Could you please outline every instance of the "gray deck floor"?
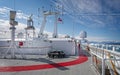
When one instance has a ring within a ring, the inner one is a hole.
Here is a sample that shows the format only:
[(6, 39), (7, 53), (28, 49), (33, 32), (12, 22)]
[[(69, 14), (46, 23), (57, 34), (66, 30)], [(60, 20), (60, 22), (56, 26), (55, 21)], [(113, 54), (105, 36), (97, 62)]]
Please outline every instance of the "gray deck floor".
[[(77, 65), (70, 66), (66, 67), (57, 68), (47, 69), (42, 70), (30, 71), (14, 72), (0, 72), (0, 75), (96, 75), (96, 74), (90, 65), (90, 60), (87, 61), (87, 62)], [(25, 62), (24, 63), (25, 65)]]
[[(59, 67), (57, 67), (49, 69), (37, 70), (29, 71), (25, 71), (11, 72), (0, 72), (0, 75), (97, 75), (97, 74), (94, 70), (90, 64), (90, 57), (88, 57), (89, 60), (81, 64), (64, 67), (57, 68)], [(7, 66), (11, 65), (13, 66), (20, 65), (35, 64), (40, 63), (38, 64), (42, 63), (41, 64), (45, 63), (49, 63), (46, 61), (46, 59), (54, 62), (59, 62), (73, 60), (77, 59), (77, 57), (75, 56), (67, 58), (61, 59), (50, 59), (43, 56), (41, 59), (44, 61), (38, 61), (40, 62), (36, 61), (24, 60), (12, 60), (4, 59), (0, 59), (0, 66), (9, 65)]]

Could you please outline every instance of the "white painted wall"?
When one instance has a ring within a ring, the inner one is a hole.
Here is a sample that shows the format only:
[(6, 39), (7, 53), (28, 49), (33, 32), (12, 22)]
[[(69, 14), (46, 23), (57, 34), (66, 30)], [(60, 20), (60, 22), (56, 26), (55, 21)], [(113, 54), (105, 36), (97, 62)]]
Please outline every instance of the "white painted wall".
[(56, 50), (60, 50), (64, 51), (66, 55), (75, 55), (75, 42), (68, 40), (52, 40), (52, 44), (51, 42), (52, 46), (52, 48)]
[[(19, 50), (14, 51), (18, 53), (21, 52), (27, 54), (45, 54), (46, 55), (49, 51), (54, 50), (60, 50), (64, 51), (66, 55), (75, 55), (76, 54), (75, 47), (75, 42), (70, 39), (60, 39), (54, 40), (54, 39), (47, 41), (36, 39), (37, 40), (32, 41), (34, 40), (28, 41), (23, 41), (23, 45), (25, 45), (20, 48), (17, 49)], [(0, 46), (5, 46), (9, 45), (11, 43), (7, 44), (9, 43), (6, 41), (2, 42), (0, 42)], [(4, 51), (9, 49), (5, 48), (0, 48), (0, 51), (3, 51), (4, 49)], [(17, 47), (18, 46), (18, 42), (16, 42)]]

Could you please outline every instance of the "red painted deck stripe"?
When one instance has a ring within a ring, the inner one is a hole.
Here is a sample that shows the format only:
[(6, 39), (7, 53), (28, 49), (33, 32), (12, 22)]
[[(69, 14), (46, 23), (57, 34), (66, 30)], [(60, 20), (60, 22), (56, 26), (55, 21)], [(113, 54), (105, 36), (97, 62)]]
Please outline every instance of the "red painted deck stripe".
[(82, 55), (84, 56), (79, 56), (79, 58), (75, 60), (71, 61), (58, 63), (48, 64), (44, 64), (34, 65), (20, 66), (12, 66), (4, 67), (0, 67), (0, 72), (10, 72), (21, 71), (25, 71), (38, 70), (47, 69), (59, 67), (71, 66), (72, 65), (80, 64), (88, 60), (87, 56), (86, 56)]

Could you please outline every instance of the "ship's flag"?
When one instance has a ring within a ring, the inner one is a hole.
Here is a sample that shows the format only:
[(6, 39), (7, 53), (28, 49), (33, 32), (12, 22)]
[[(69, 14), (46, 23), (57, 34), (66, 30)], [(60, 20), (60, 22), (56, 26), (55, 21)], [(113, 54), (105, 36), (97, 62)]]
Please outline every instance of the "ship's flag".
[(62, 23), (63, 22), (61, 18), (59, 16), (58, 21), (60, 23)]

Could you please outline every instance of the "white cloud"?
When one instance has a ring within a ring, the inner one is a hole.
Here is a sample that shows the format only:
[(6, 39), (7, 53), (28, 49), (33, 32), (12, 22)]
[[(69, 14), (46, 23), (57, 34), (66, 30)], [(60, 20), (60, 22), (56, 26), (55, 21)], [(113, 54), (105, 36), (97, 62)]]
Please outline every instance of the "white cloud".
[[(9, 21), (7, 20), (0, 19), (0, 36), (1, 34), (0, 38), (10, 38), (11, 34), (9, 29), (10, 27)], [(18, 23), (18, 25), (16, 27), (16, 32), (15, 30), (16, 34), (16, 35), (21, 32), (25, 34), (25, 29), (27, 25), (22, 23)], [(44, 34), (46, 34), (50, 37), (52, 37), (52, 33), (47, 31), (44, 31)], [(36, 28), (35, 33), (36, 31), (36, 38), (39, 32), (39, 28)], [(64, 35), (60, 34), (58, 35), (62, 36)], [(31, 35), (31, 34), (30, 33), (30, 35)]]
[(10, 11), (8, 10), (12, 10), (12, 9), (7, 7), (3, 7), (1, 8), (0, 9), (0, 14), (6, 14)]
[[(84, 25), (88, 27), (104, 27), (105, 26), (104, 22), (103, 22), (98, 18), (95, 16), (91, 16), (87, 15), (87, 16), (83, 14), (94, 14), (101, 13), (102, 10), (101, 5), (99, 0), (74, 0), (76, 1), (72, 0), (59, 0), (58, 3), (62, 4), (64, 6), (64, 10), (70, 14), (69, 16), (73, 18), (75, 21), (76, 22), (81, 23), (79, 24)], [(89, 22), (92, 22), (91, 25), (89, 25), (90, 23)], [(87, 22), (85, 22), (86, 20)]]
[(17, 14), (16, 18), (21, 19), (25, 19), (26, 21), (28, 17), (29, 16), (23, 13), (18, 11)]
[[(10, 38), (10, 32), (9, 27), (10, 29), (9, 18), (9, 11), (13, 9), (6, 7), (0, 7), (0, 16), (3, 16), (1, 17), (0, 18), (0, 34), (1, 34), (0, 38)], [(18, 20), (18, 25), (16, 27), (16, 35), (20, 32), (26, 33), (25, 32), (25, 28), (27, 25), (23, 23), (20, 23), (19, 20), (21, 19), (22, 20), (26, 20), (27, 19), (29, 15), (28, 15), (24, 13), (20, 10), (17, 10), (16, 20), (17, 19), (18, 19), (17, 22)], [(44, 33), (50, 35), (48, 36), (52, 37), (52, 33), (47, 31), (44, 31)], [(39, 32), (39, 28), (36, 28), (36, 37)], [(33, 15), (35, 19), (39, 19), (37, 17)], [(3, 18), (5, 15), (5, 19)], [(50, 22), (52, 22), (51, 20)]]
[(92, 37), (91, 37), (86, 38), (90, 41), (102, 41), (107, 40), (107, 38), (98, 36), (99, 37), (94, 36)]
[(119, 11), (120, 9), (120, 1), (118, 0), (104, 0), (104, 1), (107, 5), (109, 7), (115, 9)]
[[(6, 7), (1, 7), (0, 10), (0, 15), (3, 17), (9, 18), (9, 14), (10, 10), (14, 10), (13, 9)], [(28, 15), (23, 13), (21, 10), (17, 10), (17, 13), (16, 18), (19, 19), (25, 19), (26, 20), (28, 16)]]
[[(55, 2), (54, 1), (55, 5), (59, 3), (59, 4), (64, 6), (64, 9), (67, 14), (69, 14), (70, 17), (74, 19), (72, 20), (76, 20), (74, 21), (81, 24), (79, 25), (83, 25), (87, 27), (100, 28), (108, 27), (112, 28), (114, 24), (115, 25), (117, 22), (115, 21), (119, 21), (115, 18), (118, 16), (108, 15), (102, 14), (105, 13), (114, 14), (118, 15), (116, 13), (112, 13), (117, 11), (110, 10), (112, 9), (110, 8), (118, 10), (117, 12), (119, 11), (120, 7), (119, 8), (120, 1), (118, 0), (107, 0), (103, 1), (97, 0), (59, 0)], [(109, 18), (110, 17), (112, 18)]]
[[(0, 19), (0, 30), (1, 34), (0, 38), (10, 38), (10, 29), (9, 31), (10, 25), (8, 20), (6, 20)], [(24, 32), (24, 28), (27, 26), (25, 24), (19, 23), (18, 27), (17, 25), (16, 28), (16, 33), (23, 32)]]
[(73, 13), (76, 12), (75, 14), (78, 13), (76, 14), (85, 13), (94, 13), (98, 12), (96, 13), (101, 12), (101, 9), (103, 8), (101, 8), (99, 0), (59, 0), (60, 2), (64, 7), (64, 9)]
[[(9, 27), (10, 29), (9, 18), (9, 14), (10, 10), (13, 10), (11, 8), (5, 7), (1, 7), (0, 10), (0, 17), (1, 15), (0, 20), (0, 30), (2, 35), (3, 32), (3, 37), (5, 32), (5, 35), (6, 33), (5, 38), (10, 37), (10, 32)], [(17, 15), (16, 19), (23, 19), (21, 20), (26, 19), (27, 19), (27, 15), (21, 12), (23, 11), (19, 10), (17, 11)], [(21, 31), (23, 31), (26, 26), (26, 24), (21, 23), (17, 23), (20, 25), (16, 26), (17, 29), (16, 30), (17, 33)]]
[[(9, 11), (13, 9), (5, 7), (0, 8), (0, 16), (3, 16), (0, 18), (0, 34), (1, 35), (0, 38), (10, 38), (10, 36), (11, 34), (10, 34), (10, 30), (9, 29), (10, 28), (9, 20), (8, 19), (9, 19)], [(19, 20), (18, 20), (19, 23), (18, 23), (18, 25), (16, 26), (16, 36), (19, 32), (25, 33), (25, 29), (27, 25), (23, 23), (20, 23)], [(28, 18), (28, 15), (25, 14), (20, 10), (17, 11), (17, 16), (16, 16), (16, 19), (22, 19), (22, 20), (26, 20)], [(44, 31), (45, 34), (48, 34), (49, 36), (52, 36), (52, 33), (51, 32)], [(36, 37), (39, 32), (39, 28), (36, 28)], [(6, 19), (3, 18), (5, 16)], [(34, 16), (35, 18), (37, 18)], [(7, 19), (7, 20), (6, 19)]]
[[(107, 41), (107, 38), (98, 36), (87, 36), (89, 37), (85, 38), (86, 39), (89, 41)], [(75, 38), (77, 39), (81, 39), (80, 36), (76, 36)]]

